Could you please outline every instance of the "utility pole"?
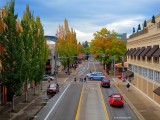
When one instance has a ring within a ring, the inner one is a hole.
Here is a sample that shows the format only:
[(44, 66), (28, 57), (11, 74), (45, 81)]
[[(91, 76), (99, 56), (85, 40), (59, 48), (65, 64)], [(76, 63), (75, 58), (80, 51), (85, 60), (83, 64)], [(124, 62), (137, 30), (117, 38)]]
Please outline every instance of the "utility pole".
[(114, 64), (113, 62), (114, 66), (114, 78), (115, 76), (115, 56), (113, 56), (114, 58)]
[(56, 50), (55, 48), (54, 58), (55, 62), (55, 65), (54, 76), (55, 74), (54, 78), (55, 76), (55, 81), (57, 84), (57, 57)]
[(119, 56), (122, 58), (122, 78), (123, 82), (125, 82), (124, 73), (124, 57), (123, 56)]

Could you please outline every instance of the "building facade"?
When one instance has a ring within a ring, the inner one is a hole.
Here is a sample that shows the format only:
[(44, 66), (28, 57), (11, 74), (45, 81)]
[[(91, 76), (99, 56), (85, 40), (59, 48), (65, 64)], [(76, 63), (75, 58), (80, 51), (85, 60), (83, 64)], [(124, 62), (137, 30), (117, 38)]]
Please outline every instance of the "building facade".
[(126, 56), (127, 54), (128, 70), (134, 72), (133, 83), (138, 89), (147, 95), (147, 96), (160, 105), (160, 15), (156, 15), (155, 18), (156, 23), (152, 23), (151, 20), (148, 20), (147, 22), (147, 26), (140, 31), (131, 35), (128, 40), (127, 45), (127, 51)]

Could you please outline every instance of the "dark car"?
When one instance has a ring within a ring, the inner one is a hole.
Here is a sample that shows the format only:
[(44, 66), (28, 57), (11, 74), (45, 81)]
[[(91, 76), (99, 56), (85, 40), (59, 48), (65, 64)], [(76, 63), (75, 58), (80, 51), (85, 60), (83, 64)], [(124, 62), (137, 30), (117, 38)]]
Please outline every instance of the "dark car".
[(47, 92), (47, 94), (57, 94), (55, 93), (59, 92), (59, 85), (55, 83), (51, 83), (48, 87)]
[(111, 106), (123, 107), (124, 103), (123, 96), (121, 94), (117, 93), (115, 94), (113, 94), (109, 96), (109, 102)]
[(101, 86), (104, 87), (109, 87), (110, 89), (110, 79), (108, 78), (103, 78), (103, 80), (101, 82)]

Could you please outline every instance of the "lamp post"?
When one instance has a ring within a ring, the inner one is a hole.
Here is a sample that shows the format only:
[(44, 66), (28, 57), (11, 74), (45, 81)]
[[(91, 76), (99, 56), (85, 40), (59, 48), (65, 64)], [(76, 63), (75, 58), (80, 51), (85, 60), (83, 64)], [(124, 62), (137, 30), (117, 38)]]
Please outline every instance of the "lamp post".
[(124, 57), (123, 56), (119, 56), (122, 58), (122, 78), (123, 82), (125, 82), (124, 75)]

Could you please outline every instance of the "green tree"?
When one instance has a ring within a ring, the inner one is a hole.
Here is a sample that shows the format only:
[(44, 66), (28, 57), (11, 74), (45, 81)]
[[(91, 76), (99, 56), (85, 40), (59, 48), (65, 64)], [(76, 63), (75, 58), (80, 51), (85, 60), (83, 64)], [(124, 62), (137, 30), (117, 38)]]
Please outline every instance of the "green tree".
[[(3, 19), (3, 20), (7, 27), (1, 34), (0, 32), (0, 42), (1, 44), (5, 49), (4, 53), (0, 55), (0, 59), (2, 60), (3, 71), (2, 69), (3, 84), (6, 85), (8, 94), (9, 93), (11, 93), (10, 96), (14, 97), (12, 96), (16, 93), (17, 93), (23, 84), (24, 83), (24, 79), (22, 79), (24, 72), (23, 66), (24, 60), (24, 51), (23, 46), (24, 46), (19, 29), (19, 23), (16, 22), (17, 16), (19, 16), (14, 14), (14, 10), (15, 2), (11, 0), (12, 1), (5, 6), (6, 11), (6, 15)], [(13, 107), (12, 109), (14, 109)]]
[[(90, 51), (91, 53), (99, 55), (99, 58), (97, 58), (103, 61), (104, 70), (106, 65), (106, 71), (109, 75), (109, 71), (111, 63), (112, 61), (113, 63), (113, 59), (109, 59), (111, 55), (112, 56), (115, 56), (116, 60), (118, 60), (119, 56), (125, 55), (124, 54), (126, 51), (126, 45), (123, 40), (117, 40), (116, 35), (117, 37), (117, 33), (113, 31), (111, 32), (105, 28), (100, 29), (102, 30), (96, 32), (95, 34), (94, 32), (94, 38), (91, 42), (90, 47)], [(105, 55), (105, 57), (102, 57), (102, 55)]]

